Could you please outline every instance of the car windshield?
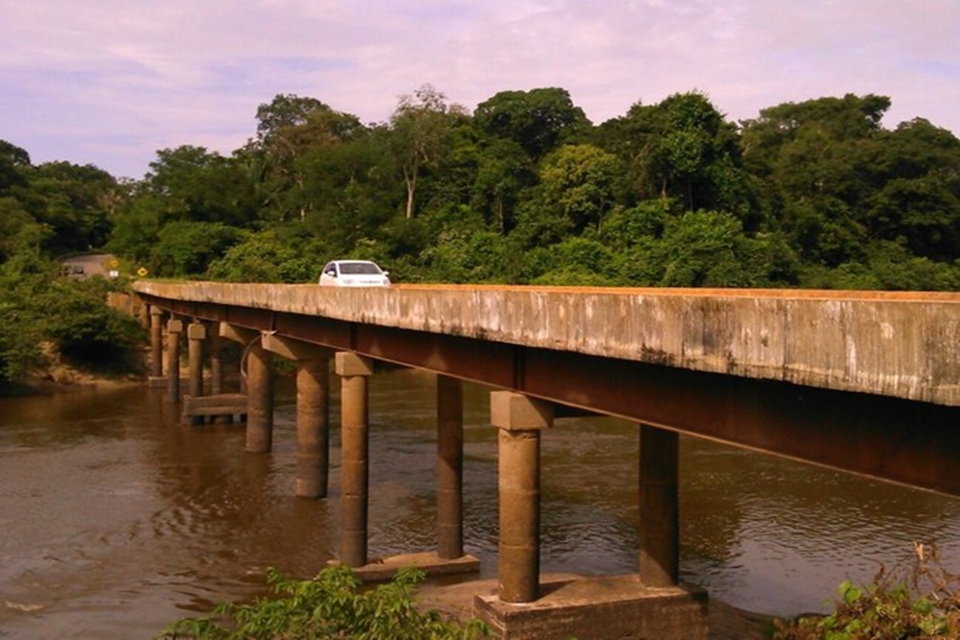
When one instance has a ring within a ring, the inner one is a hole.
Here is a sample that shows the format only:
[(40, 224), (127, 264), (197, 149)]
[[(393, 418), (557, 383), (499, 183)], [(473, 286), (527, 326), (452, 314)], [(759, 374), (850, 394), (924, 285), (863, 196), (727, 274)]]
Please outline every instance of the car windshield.
[(375, 264), (367, 262), (349, 262), (340, 264), (340, 273), (343, 275), (358, 275), (373, 274), (377, 275), (381, 274), (380, 269)]

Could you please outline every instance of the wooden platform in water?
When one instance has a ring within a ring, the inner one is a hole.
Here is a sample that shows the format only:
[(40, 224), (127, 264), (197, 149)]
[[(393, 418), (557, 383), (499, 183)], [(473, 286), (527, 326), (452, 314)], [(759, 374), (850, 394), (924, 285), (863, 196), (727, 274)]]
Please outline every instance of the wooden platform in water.
[(242, 393), (225, 393), (213, 395), (199, 396), (183, 395), (183, 418), (200, 417), (233, 416), (245, 417), (248, 410), (247, 395)]

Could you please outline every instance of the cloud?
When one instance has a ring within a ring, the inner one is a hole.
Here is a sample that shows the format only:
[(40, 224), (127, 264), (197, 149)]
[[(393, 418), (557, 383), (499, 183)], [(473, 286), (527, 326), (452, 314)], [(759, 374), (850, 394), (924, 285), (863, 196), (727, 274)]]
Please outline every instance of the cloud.
[(919, 116), (960, 133), (960, 48), (954, 46), (960, 7), (954, 0), (930, 0), (918, 5), (895, 0), (718, 0), (491, 0), (482, 3), (451, 0), (207, 0), (203, 1), (87, 0), (82, 3), (36, 0), (8, 5), (0, 30), (5, 45), (0, 52), (0, 137), (27, 149), (35, 161), (60, 160), (95, 164), (117, 175), (140, 177), (157, 150), (191, 143), (229, 154), (256, 132), (255, 109), (280, 92), (311, 96), (371, 123), (388, 119), (400, 96), (428, 82), (468, 109), (499, 91), (554, 86), (565, 88), (595, 123), (621, 115), (637, 100), (651, 105), (676, 92), (701, 90), (732, 119), (754, 118), (765, 107), (829, 95), (878, 93), (894, 99), (887, 126)]

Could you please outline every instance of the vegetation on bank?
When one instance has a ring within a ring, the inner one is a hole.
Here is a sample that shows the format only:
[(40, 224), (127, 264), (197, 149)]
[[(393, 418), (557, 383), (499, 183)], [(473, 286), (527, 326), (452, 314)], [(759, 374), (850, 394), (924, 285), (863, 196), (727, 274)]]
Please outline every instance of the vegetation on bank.
[[(488, 629), (477, 619), (458, 621), (444, 618), (435, 610), (425, 610), (416, 604), (415, 587), (424, 575), (416, 569), (402, 570), (392, 582), (365, 589), (347, 567), (327, 568), (312, 580), (293, 580), (271, 569), (268, 573), (271, 594), (250, 604), (221, 603), (209, 616), (180, 619), (158, 634), (158, 640), (259, 640), (341, 638), (398, 640), (403, 639), (462, 639), (487, 637)], [(834, 610), (826, 615), (802, 616), (789, 621), (775, 620), (771, 640), (951, 640), (960, 637), (960, 577), (945, 570), (938, 562), (936, 549), (919, 545), (913, 564), (891, 569), (881, 567), (870, 586), (858, 586), (847, 580), (839, 586)]]
[(105, 376), (139, 372), (138, 350), (144, 343), (145, 333), (135, 320), (106, 305), (107, 292), (122, 291), (127, 284), (98, 277), (81, 280), (61, 277), (59, 265), (34, 253), (29, 255), (16, 254), (13, 258), (0, 266), (0, 393), (11, 390), (15, 383), (45, 383), (54, 370), (65, 367)]
[(917, 544), (915, 562), (910, 566), (888, 570), (882, 567), (870, 585), (861, 587), (845, 580), (839, 587), (834, 611), (825, 616), (806, 616), (785, 622), (777, 621), (773, 640), (953, 640), (960, 637), (960, 577), (945, 570), (938, 562), (936, 549)]
[(165, 640), (319, 640), (323, 639), (392, 640), (467, 640), (488, 636), (485, 624), (473, 619), (461, 622), (444, 618), (438, 611), (419, 608), (414, 599), (414, 588), (424, 577), (424, 572), (410, 568), (401, 570), (392, 581), (372, 588), (363, 589), (360, 581), (347, 567), (329, 567), (312, 580), (293, 580), (271, 569), (267, 577), (272, 596), (249, 604), (221, 603), (210, 617), (179, 619), (156, 637)]

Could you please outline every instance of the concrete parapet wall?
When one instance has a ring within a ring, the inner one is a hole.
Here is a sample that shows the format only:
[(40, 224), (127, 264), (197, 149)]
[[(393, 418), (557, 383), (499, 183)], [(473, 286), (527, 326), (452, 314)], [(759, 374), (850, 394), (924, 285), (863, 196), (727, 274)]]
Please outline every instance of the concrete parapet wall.
[(892, 396), (952, 406), (960, 405), (960, 294), (754, 290), (558, 288), (428, 285), (379, 288), (331, 288), (306, 285), (197, 283), (179, 284), (137, 282), (133, 288), (146, 295), (192, 302), (249, 307), (406, 329), (638, 361), (702, 371), (789, 382), (803, 385)]

